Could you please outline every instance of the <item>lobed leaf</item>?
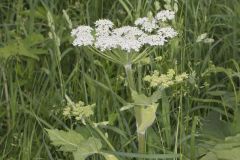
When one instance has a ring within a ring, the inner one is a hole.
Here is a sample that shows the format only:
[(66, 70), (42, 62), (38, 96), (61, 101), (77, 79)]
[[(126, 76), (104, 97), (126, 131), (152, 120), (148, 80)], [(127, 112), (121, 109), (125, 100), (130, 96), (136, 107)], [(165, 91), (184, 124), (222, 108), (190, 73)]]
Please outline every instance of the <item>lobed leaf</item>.
[(47, 129), (48, 134), (53, 145), (56, 146), (60, 146), (60, 150), (65, 151), (76, 151), (81, 143), (84, 141), (84, 137), (80, 134), (72, 130), (68, 131), (68, 132), (56, 129)]

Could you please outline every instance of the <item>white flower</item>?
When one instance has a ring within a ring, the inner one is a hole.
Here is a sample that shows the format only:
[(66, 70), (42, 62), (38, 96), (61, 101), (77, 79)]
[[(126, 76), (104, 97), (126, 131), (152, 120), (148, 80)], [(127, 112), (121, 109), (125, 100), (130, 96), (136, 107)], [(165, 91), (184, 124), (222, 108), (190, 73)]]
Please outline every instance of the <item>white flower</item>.
[[(174, 37), (178, 34), (172, 27), (159, 28), (157, 20), (166, 21), (164, 20), (169, 20), (174, 18), (174, 12), (168, 11), (170, 10), (166, 10), (158, 13), (157, 18), (146, 18), (148, 17), (138, 18), (135, 22), (135, 26), (126, 26), (121, 27), (113, 29), (114, 24), (109, 20), (105, 19), (101, 19), (95, 22), (95, 32), (92, 32), (92, 28), (88, 26), (80, 26), (72, 30), (72, 36), (76, 37), (73, 43), (74, 46), (83, 46), (92, 45), (101, 51), (106, 51), (114, 49), (118, 49), (123, 50), (127, 52), (133, 52), (131, 51), (139, 52), (141, 48), (145, 45), (156, 46), (161, 46), (165, 44), (169, 39)], [(137, 26), (141, 28), (135, 27)]]
[(140, 28), (147, 32), (151, 32), (155, 29), (159, 27), (158, 26), (156, 21), (153, 17), (153, 19), (146, 18), (148, 17), (142, 17), (144, 18), (139, 18), (133, 23), (137, 26), (140, 26)]
[(72, 30), (71, 35), (76, 38), (75, 39), (73, 42), (73, 45), (76, 46), (83, 46), (92, 45), (94, 40), (93, 36), (92, 36), (91, 32), (93, 29), (91, 27), (87, 26), (81, 26), (77, 27), (78, 28)]
[(168, 10), (164, 10), (159, 12), (158, 12), (156, 16), (155, 17), (156, 20), (159, 20), (165, 22), (165, 21), (174, 19), (175, 15), (176, 14), (172, 11)]
[(177, 32), (171, 27), (163, 27), (165, 28), (160, 28), (157, 32), (158, 34), (163, 36), (164, 37), (168, 38), (172, 38), (176, 36), (177, 34)]
[(112, 24), (114, 23), (107, 19), (101, 19), (95, 22), (95, 24), (96, 27), (98, 27), (102, 28), (100, 27), (105, 28), (112, 28), (114, 24)]
[(166, 41), (165, 37), (162, 36), (157, 34), (155, 35), (146, 35), (148, 34), (144, 35), (139, 38), (139, 42), (140, 40), (142, 44), (149, 44), (151, 46), (163, 46), (167, 40)]
[(116, 44), (117, 44), (115, 40), (110, 36), (99, 36), (98, 38), (97, 36), (95, 43), (95, 47), (101, 50), (101, 51), (110, 50), (117, 47)]
[(116, 35), (121, 36), (133, 37), (142, 35), (144, 32), (136, 27), (126, 26), (125, 26), (118, 28), (114, 29), (112, 33)]
[(132, 50), (137, 51), (137, 53), (142, 46), (142, 44), (138, 39), (139, 37), (145, 33), (136, 27), (126, 26), (123, 27), (117, 28), (113, 30), (112, 35), (112, 37), (117, 44), (117, 46), (126, 51), (129, 52)]
[(111, 31), (109, 30), (112, 29), (114, 24), (109, 20), (105, 19), (101, 19), (95, 22), (96, 30), (96, 36), (105, 36), (109, 35)]
[(111, 35), (111, 29), (112, 29), (114, 24), (109, 20), (105, 19), (101, 19), (95, 22), (96, 30), (95, 28), (96, 32), (96, 36), (95, 47), (100, 49), (101, 51), (110, 50), (111, 50), (111, 49), (116, 47), (116, 42), (114, 42), (111, 38), (110, 33)]
[(109, 35), (102, 35), (97, 37), (96, 39), (95, 46), (101, 50), (102, 51), (119, 48), (128, 52), (133, 51), (131, 50), (138, 51), (142, 46), (142, 44), (138, 39), (143, 33), (144, 35), (143, 31), (142, 31), (136, 27), (126, 26), (122, 26), (124, 27), (117, 28), (112, 31)]

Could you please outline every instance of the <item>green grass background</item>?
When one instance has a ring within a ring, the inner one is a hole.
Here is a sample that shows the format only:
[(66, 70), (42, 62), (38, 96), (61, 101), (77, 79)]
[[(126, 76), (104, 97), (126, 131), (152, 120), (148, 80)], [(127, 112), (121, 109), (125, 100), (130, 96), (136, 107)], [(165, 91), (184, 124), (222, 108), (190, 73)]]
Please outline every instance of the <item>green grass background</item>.
[[(95, 113), (93, 120), (97, 122), (110, 121), (110, 125), (100, 129), (108, 134), (109, 140), (118, 151), (129, 153), (137, 153), (135, 120), (130, 111), (119, 112), (119, 110), (128, 99), (128, 92), (125, 87), (124, 72), (123, 68), (97, 57), (89, 51), (80, 48), (72, 47), (68, 19), (62, 14), (64, 9), (71, 20), (73, 27), (81, 24), (93, 25), (95, 21), (101, 18), (107, 18), (111, 20), (118, 26), (132, 24), (137, 17), (144, 16), (150, 11), (157, 13), (154, 9), (154, 0), (7, 0), (0, 0), (0, 159), (12, 160), (19, 159), (25, 160), (42, 159), (71, 159), (71, 155), (57, 151), (50, 143), (45, 128), (55, 128), (62, 129), (77, 128), (81, 133), (81, 127), (63, 119), (60, 113), (64, 103), (64, 95), (66, 94), (74, 101), (82, 100), (88, 104), (96, 103)], [(153, 49), (150, 58), (151, 62), (143, 67), (139, 65), (136, 69), (136, 80), (144, 91), (149, 93), (152, 91), (142, 83), (140, 77), (156, 69), (165, 72), (169, 68), (175, 68), (180, 72), (195, 72), (196, 77), (192, 79), (192, 83), (166, 92), (165, 98), (161, 100), (157, 113), (157, 120), (147, 133), (147, 154), (182, 153), (181, 159), (199, 159), (205, 152), (209, 141), (206, 137), (201, 139), (201, 134), (210, 135), (212, 141), (219, 141), (225, 137), (239, 133), (240, 124), (238, 115), (240, 96), (239, 87), (240, 67), (240, 0), (178, 0), (178, 10), (174, 24), (175, 29), (179, 32), (179, 36), (165, 47)], [(203, 33), (207, 34), (216, 41), (212, 44), (196, 43), (196, 38)], [(230, 123), (233, 129), (229, 129), (229, 133), (213, 136), (212, 131), (222, 132), (221, 125), (217, 129), (218, 123)], [(156, 56), (164, 57), (161, 63), (153, 61)], [(204, 125), (203, 121), (210, 118), (212, 125)], [(163, 10), (165, 2), (160, 0), (161, 7)], [(53, 22), (49, 24), (51, 17)], [(100, 157), (93, 157), (94, 160)]]

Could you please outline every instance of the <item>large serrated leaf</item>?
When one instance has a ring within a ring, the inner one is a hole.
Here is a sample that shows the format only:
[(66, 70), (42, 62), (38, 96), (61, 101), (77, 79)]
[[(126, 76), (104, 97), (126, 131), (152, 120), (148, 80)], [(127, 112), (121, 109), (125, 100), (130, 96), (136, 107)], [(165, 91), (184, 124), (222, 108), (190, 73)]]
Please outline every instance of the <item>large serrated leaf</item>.
[(88, 138), (88, 139), (83, 141), (78, 147), (78, 151), (84, 154), (88, 154), (90, 155), (95, 153), (99, 153), (99, 152), (102, 147), (101, 141), (99, 139), (92, 137)]
[(67, 152), (72, 152), (75, 159), (76, 160), (83, 160), (89, 156), (96, 153), (100, 153), (100, 151), (102, 147), (101, 141), (98, 139), (94, 137), (89, 137), (91, 138), (86, 139), (79, 133), (76, 132), (72, 130), (68, 131), (63, 131), (55, 129), (47, 129), (48, 134), (53, 145), (61, 147), (60, 148), (60, 150)]
[(73, 154), (74, 160), (85, 160), (86, 159), (88, 155), (84, 155), (80, 152), (76, 151), (77, 152), (73, 152)]
[(100, 153), (100, 150), (102, 147), (101, 141), (99, 139), (92, 137), (88, 138), (90, 139), (85, 140), (78, 146), (77, 151), (73, 152), (74, 159), (77, 160), (83, 160), (89, 156), (94, 154), (96, 153)]
[(72, 130), (68, 131), (68, 132), (60, 130), (54, 129), (47, 129), (48, 134), (53, 145), (58, 146), (60, 146), (60, 150), (65, 151), (76, 151), (81, 143), (85, 140), (84, 139), (82, 135)]

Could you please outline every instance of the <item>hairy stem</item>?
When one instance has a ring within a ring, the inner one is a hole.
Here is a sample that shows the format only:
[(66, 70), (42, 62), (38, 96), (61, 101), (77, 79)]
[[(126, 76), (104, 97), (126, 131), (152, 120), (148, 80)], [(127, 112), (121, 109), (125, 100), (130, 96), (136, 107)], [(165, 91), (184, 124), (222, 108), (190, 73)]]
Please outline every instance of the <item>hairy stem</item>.
[(130, 88), (130, 89), (135, 90), (136, 90), (135, 82), (134, 81), (133, 72), (131, 64), (128, 64), (124, 66), (127, 78), (128, 84)]
[[(134, 81), (133, 72), (131, 64), (128, 64), (124, 66), (125, 68), (125, 70), (127, 78), (128, 84), (131, 90), (136, 90), (136, 86)], [(138, 139), (138, 152), (141, 153), (145, 153), (145, 133), (137, 133)], [(139, 125), (141, 121), (142, 117), (141, 118), (141, 113), (142, 111), (140, 107), (134, 107), (134, 114), (136, 121), (137, 128), (139, 128)]]

